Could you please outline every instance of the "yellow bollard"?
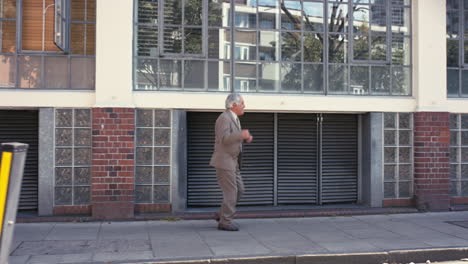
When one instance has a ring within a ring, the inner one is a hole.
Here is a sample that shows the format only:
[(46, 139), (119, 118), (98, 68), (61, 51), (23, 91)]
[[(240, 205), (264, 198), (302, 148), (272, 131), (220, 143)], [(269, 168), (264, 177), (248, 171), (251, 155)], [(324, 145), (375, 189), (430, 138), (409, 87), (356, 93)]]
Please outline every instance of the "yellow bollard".
[(5, 213), (7, 196), (9, 183), (9, 179), (11, 166), (12, 154), (11, 152), (5, 152), (1, 154), (0, 173), (0, 239), (2, 236), (3, 227), (4, 213)]

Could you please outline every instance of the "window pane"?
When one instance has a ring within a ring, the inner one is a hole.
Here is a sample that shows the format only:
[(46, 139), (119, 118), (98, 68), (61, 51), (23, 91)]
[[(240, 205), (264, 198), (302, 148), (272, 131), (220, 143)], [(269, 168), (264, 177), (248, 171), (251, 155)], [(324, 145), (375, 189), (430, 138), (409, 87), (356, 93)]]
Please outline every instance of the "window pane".
[(41, 57), (35, 56), (18, 56), (18, 73), (20, 77), (19, 82), (19, 88), (42, 88), (42, 74)]
[(399, 168), (399, 179), (408, 180), (409, 180), (413, 177), (411, 177), (412, 173), (412, 169), (411, 165), (401, 165), (400, 163)]
[(406, 35), (409, 35), (410, 31), (410, 10), (409, 8), (399, 7), (393, 7), (391, 10), (391, 19), (392, 25), (391, 23), (392, 32), (395, 33), (402, 33)]
[(231, 31), (227, 29), (215, 29), (209, 30), (208, 43), (208, 57), (218, 59), (230, 59), (230, 47)]
[(392, 39), (392, 45), (391, 49), (392, 55), (392, 61), (394, 64), (405, 65), (410, 65), (410, 54), (411, 56), (410, 47), (410, 38), (406, 37), (402, 37), (401, 34), (393, 34)]
[(369, 25), (370, 13), (369, 6), (365, 5), (355, 5), (353, 9), (353, 31), (354, 33), (367, 34), (369, 33)]
[(323, 65), (321, 64), (304, 64), (303, 67), (304, 88), (304, 92), (321, 93), (323, 93), (324, 89), (324, 82)]
[(384, 61), (386, 60), (387, 44), (387, 38), (383, 36), (373, 36), (371, 39), (371, 60), (377, 60)]
[(180, 0), (165, 0), (164, 11), (164, 24), (181, 25), (182, 23), (182, 1)]
[[(383, 34), (387, 33), (387, 15), (386, 6), (384, 5), (372, 5), (371, 8), (371, 30), (372, 34)], [(381, 3), (385, 4), (387, 2), (383, 1)]]
[(447, 23), (446, 28), (447, 33), (447, 37), (454, 38), (458, 38), (459, 30), (459, 12), (457, 11), (449, 11), (448, 13), (447, 11), (447, 17), (446, 19)]
[(328, 38), (329, 52), (328, 57), (329, 55), (329, 62), (334, 63), (346, 63), (347, 61), (348, 51), (347, 47), (348, 41), (345, 35), (329, 35)]
[(384, 162), (396, 162), (396, 152), (397, 148), (387, 147), (385, 147), (384, 150)]
[(457, 70), (452, 70), (448, 69), (447, 72), (447, 83), (448, 95), (457, 96), (458, 96), (459, 88), (459, 74), (458, 76), (459, 71)]
[(201, 26), (202, 24), (202, 17), (203, 11), (202, 13), (203, 7), (203, 1), (201, 0), (185, 0), (185, 11), (184, 16), (186, 25), (192, 25)]
[(395, 145), (396, 143), (396, 131), (394, 130), (385, 130), (384, 133), (384, 145)]
[(464, 146), (468, 146), (468, 131), (462, 131), (461, 134), (461, 144)]
[[(468, 26), (468, 10), (467, 12), (465, 8), (464, 14), (465, 18), (464, 25), (465, 25), (464, 31), (464, 35), (465, 39), (468, 38), (468, 27), (466, 27), (467, 24)], [(468, 4), (468, 3), (465, 3), (465, 7)]]
[(0, 55), (0, 88), (15, 88), (16, 78), (16, 61), (15, 56)]
[(0, 52), (5, 53), (15, 53), (16, 51), (16, 22), (14, 21), (0, 21), (0, 41), (1, 41), (0, 45), (1, 49)]
[(281, 37), (282, 35), (282, 60), (299, 61), (301, 60), (301, 33), (299, 32), (282, 32)]
[(185, 31), (185, 36), (184, 43), (185, 53), (194, 54), (202, 54), (202, 29), (200, 28), (185, 28), (184, 33)]
[(204, 65), (204, 61), (185, 61), (184, 66), (184, 88), (187, 89), (191, 89), (202, 90), (204, 89), (205, 69)]
[(301, 74), (302, 76), (301, 64), (293, 63), (282, 63), (281, 66), (281, 75), (282, 79), (281, 84), (281, 90), (283, 91), (294, 92), (300, 92), (301, 90), (301, 79), (302, 81)]
[(468, 72), (467, 70), (463, 70), (462, 73), (462, 92), (461, 90), (462, 95), (468, 95)]
[(45, 57), (45, 88), (69, 88), (68, 79), (68, 56), (62, 56), (60, 57)]
[(146, 23), (156, 25), (158, 22), (158, 1), (156, 0), (138, 0), (138, 23)]
[(329, 30), (329, 32), (348, 32), (348, 5), (349, 4), (340, 2), (338, 3), (329, 3), (328, 8), (328, 17), (327, 26)]
[(396, 165), (385, 165), (384, 168), (384, 180), (387, 181), (393, 180), (395, 179), (396, 169)]
[[(252, 0), (250, 1), (235, 1), (234, 6), (235, 4), (235, 8), (234, 21), (236, 27), (245, 28), (256, 28), (256, 23), (257, 19), (256, 14), (257, 14), (256, 7), (256, 0)], [(241, 2), (245, 2), (245, 4), (243, 3), (239, 3)]]
[(281, 10), (281, 28), (285, 30), (301, 30), (301, 15), (302, 11), (301, 4), (299, 0), (284, 0), (282, 1)]
[(208, 3), (208, 25), (211, 26), (215, 26), (219, 27), (223, 26), (226, 27), (230, 26), (228, 23), (228, 18), (230, 10), (230, 0), (221, 0), (223, 1), (215, 0), (209, 0)]
[(259, 78), (258, 87), (259, 91), (279, 91), (280, 86), (280, 82), (279, 78), (280, 74), (280, 64), (278, 63), (261, 63), (259, 66)]
[(450, 114), (450, 129), (455, 129), (459, 128), (458, 115), (459, 114)]
[(208, 62), (208, 89), (211, 90), (228, 91), (230, 90), (230, 86), (229, 81), (231, 77), (231, 73), (230, 64), (229, 62), (221, 61), (216, 61), (214, 62)]
[(392, 94), (397, 95), (410, 95), (411, 91), (410, 90), (411, 77), (410, 74), (410, 68), (396, 67), (392, 67)]
[(411, 186), (410, 182), (400, 182), (399, 185), (399, 197), (402, 198), (410, 197), (410, 192), (411, 192), (410, 188)]
[(149, 56), (156, 57), (158, 54), (157, 50), (158, 38), (158, 33), (157, 28), (158, 27), (138, 25), (137, 38), (137, 50), (138, 56)]
[(1, 1), (2, 6), (0, 9), (0, 18), (16, 18), (16, 0), (3, 0)]
[(73, 54), (90, 55), (94, 55), (95, 43), (95, 24), (82, 24), (72, 23), (71, 26), (71, 53)]
[(246, 92), (255, 92), (256, 88), (256, 72), (257, 72), (255, 63), (236, 63), (235, 66), (235, 74), (234, 85), (235, 91)]
[(264, 29), (279, 29), (278, 21), (279, 15), (278, 1), (273, 1), (269, 0), (271, 1), (260, 1), (259, 4), (258, 8), (259, 24), (259, 28)]
[(256, 40), (257, 35), (256, 31), (243, 31), (237, 30), (235, 33), (235, 38), (234, 59), (237, 60), (256, 60), (256, 48), (257, 38)]
[(304, 61), (309, 62), (322, 62), (323, 60), (323, 34), (309, 33), (304, 33), (303, 43), (304, 47)]
[(375, 66), (371, 67), (371, 89), (373, 94), (389, 94), (390, 90), (390, 70), (388, 66)]
[(324, 30), (325, 17), (324, 14), (324, 4), (322, 3), (307, 2), (303, 2), (304, 17), (303, 20), (304, 26), (304, 30), (313, 31), (323, 32)]
[(465, 56), (464, 60), (465, 62), (463, 63), (468, 64), (468, 41), (464, 41), (464, 56)]
[(159, 74), (160, 81), (160, 85), (161, 89), (178, 89), (182, 88), (181, 85), (181, 61), (173, 60), (161, 60), (160, 63), (160, 76)]
[(384, 113), (384, 127), (387, 128), (396, 128), (396, 114), (394, 113)]
[(459, 1), (461, 0), (446, 0), (447, 8), (448, 9), (459, 9)]
[(76, 89), (95, 89), (95, 58), (93, 57), (82, 58), (76, 57), (71, 57), (71, 88)]
[(139, 59), (135, 77), (136, 78), (137, 88), (139, 90), (155, 90), (157, 87), (157, 74), (158, 70), (157, 61), (156, 59)]
[(343, 65), (329, 65), (329, 81), (328, 79), (329, 86), (328, 93), (333, 94), (344, 94), (348, 93), (347, 90), (348, 82), (347, 84), (348, 77), (348, 73), (347, 66)]
[(350, 75), (351, 81), (351, 93), (357, 95), (368, 94), (369, 88), (369, 67), (367, 66), (351, 66), (351, 77)]
[(258, 33), (259, 51), (259, 60), (270, 61), (277, 61), (279, 58), (280, 47), (279, 44), (279, 32), (269, 31), (259, 31)]
[(395, 183), (389, 182), (391, 183), (384, 183), (384, 198), (395, 198)]
[(353, 49), (354, 59), (357, 60), (369, 60), (369, 36), (365, 35), (355, 35), (354, 38)]
[(182, 32), (180, 27), (165, 27), (164, 30), (164, 52), (169, 53), (181, 53), (182, 51)]
[(399, 131), (399, 145), (402, 146), (410, 146), (411, 140), (411, 135), (412, 131), (408, 130), (401, 130), (403, 131)]

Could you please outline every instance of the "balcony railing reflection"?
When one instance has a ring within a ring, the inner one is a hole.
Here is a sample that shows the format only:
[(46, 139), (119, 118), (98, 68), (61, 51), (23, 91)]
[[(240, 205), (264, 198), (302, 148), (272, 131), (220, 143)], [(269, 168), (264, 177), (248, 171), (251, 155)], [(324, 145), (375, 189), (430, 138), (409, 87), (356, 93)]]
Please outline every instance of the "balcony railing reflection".
[(48, 54), (34, 55), (10, 55), (2, 54), (0, 57), (0, 88), (40, 89), (66, 89), (95, 90), (95, 56), (75, 56)]

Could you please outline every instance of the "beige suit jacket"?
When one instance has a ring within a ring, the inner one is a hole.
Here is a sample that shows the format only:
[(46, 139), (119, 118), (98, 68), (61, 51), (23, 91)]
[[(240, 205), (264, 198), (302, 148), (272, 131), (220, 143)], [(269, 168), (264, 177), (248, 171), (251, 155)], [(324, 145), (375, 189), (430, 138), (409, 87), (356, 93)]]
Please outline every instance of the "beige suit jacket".
[(229, 111), (231, 110), (227, 110), (221, 114), (216, 121), (215, 132), (215, 140), (214, 151), (210, 162), (210, 166), (220, 169), (231, 170), (235, 170), (238, 163), (238, 157), (240, 153), (242, 141), (243, 141), (241, 129), (238, 125), (232, 114)]

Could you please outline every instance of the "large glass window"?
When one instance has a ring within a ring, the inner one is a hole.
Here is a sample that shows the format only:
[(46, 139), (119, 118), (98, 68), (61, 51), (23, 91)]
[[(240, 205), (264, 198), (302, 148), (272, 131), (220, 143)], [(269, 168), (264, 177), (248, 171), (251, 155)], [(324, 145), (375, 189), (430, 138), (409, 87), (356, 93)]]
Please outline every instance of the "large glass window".
[(468, 97), (468, 36), (468, 2), (460, 0), (446, 0), (447, 8), (447, 23), (446, 27), (447, 37), (447, 91), (448, 97)]
[(362, 0), (248, 0), (239, 1), (219, 0), (137, 0), (135, 26), (136, 37), (135, 66), (135, 90), (241, 91), (246, 92), (337, 94), (354, 95), (411, 95), (411, 54), (410, 1)]
[[(95, 85), (95, 22), (96, 0), (52, 0), (30, 1), (0, 0), (0, 88), (25, 88), (48, 89), (94, 89)], [(17, 17), (19, 7), (22, 11), (22, 15)]]

